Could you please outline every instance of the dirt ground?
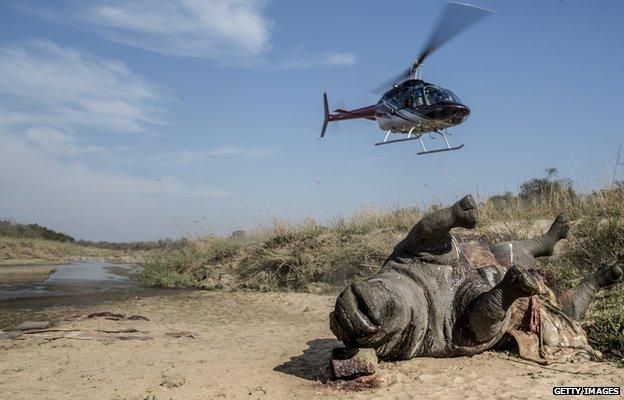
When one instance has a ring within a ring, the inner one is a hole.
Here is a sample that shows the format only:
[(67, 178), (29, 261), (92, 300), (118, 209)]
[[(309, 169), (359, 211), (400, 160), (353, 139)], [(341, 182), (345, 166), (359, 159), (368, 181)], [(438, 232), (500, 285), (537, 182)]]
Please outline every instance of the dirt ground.
[[(624, 371), (606, 363), (582, 363), (541, 366), (499, 353), (487, 353), (476, 356), (447, 359), (421, 358), (399, 363), (381, 363), (376, 388), (343, 387), (334, 383), (322, 383), (331, 348), (339, 345), (328, 328), (328, 316), (334, 300), (332, 296), (286, 293), (250, 293), (186, 292), (174, 296), (152, 297), (113, 302), (84, 309), (59, 309), (54, 313), (67, 318), (74, 312), (106, 311), (146, 316), (150, 321), (91, 319), (61, 321), (56, 327), (61, 329), (118, 330), (133, 328), (140, 332), (128, 335), (149, 336), (153, 340), (83, 340), (64, 338), (53, 340), (33, 337), (0, 341), (0, 391), (2, 399), (125, 399), (132, 400), (197, 399), (409, 399), (417, 398), (440, 399), (471, 399), (502, 398), (531, 399), (552, 397), (552, 386), (623, 386)], [(170, 337), (166, 333), (187, 331), (196, 337)]]

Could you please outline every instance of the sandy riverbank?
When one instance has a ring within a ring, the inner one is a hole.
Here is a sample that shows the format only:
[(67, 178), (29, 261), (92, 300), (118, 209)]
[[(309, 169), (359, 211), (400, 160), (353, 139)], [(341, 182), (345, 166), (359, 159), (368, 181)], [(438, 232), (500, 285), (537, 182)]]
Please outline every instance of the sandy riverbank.
[[(215, 398), (234, 399), (351, 399), (474, 398), (551, 398), (553, 385), (598, 385), (623, 386), (624, 371), (605, 363), (557, 364), (543, 367), (497, 353), (449, 359), (420, 358), (405, 362), (381, 364), (380, 387), (360, 391), (345, 390), (320, 382), (332, 347), (339, 345), (328, 328), (327, 317), (334, 300), (332, 296), (286, 293), (252, 293), (188, 292), (173, 296), (144, 298), (103, 304), (93, 308), (55, 310), (56, 317), (67, 317), (73, 313), (100, 310), (147, 316), (149, 321), (91, 319), (59, 322), (58, 329), (109, 330), (138, 329), (134, 335), (149, 336), (152, 340), (92, 340), (32, 338), (0, 341), (0, 392), (10, 399), (65, 399), (69, 398), (150, 400)], [(191, 332), (198, 337), (173, 338), (166, 334), (181, 331)]]
[(50, 260), (46, 259), (36, 258), (29, 258), (25, 259), (8, 259), (0, 260), (0, 268), (20, 266), (33, 266), (50, 265), (54, 265), (65, 264), (72, 261), (62, 259)]
[(46, 265), (20, 265), (18, 266), (0, 266), (0, 284), (36, 283), (41, 282), (48, 278), (55, 270), (54, 266)]

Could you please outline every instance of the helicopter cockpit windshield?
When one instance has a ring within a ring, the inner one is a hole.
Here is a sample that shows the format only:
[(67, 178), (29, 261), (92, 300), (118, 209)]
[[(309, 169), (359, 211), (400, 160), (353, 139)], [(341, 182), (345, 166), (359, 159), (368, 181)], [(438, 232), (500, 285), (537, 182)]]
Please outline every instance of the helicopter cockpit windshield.
[(457, 103), (461, 103), (460, 99), (450, 90), (435, 86), (431, 85), (424, 88), (425, 95), (429, 104)]
[(406, 90), (399, 96), (398, 103), (406, 108), (415, 108), (424, 105), (424, 99), (422, 89), (418, 87), (411, 87)]

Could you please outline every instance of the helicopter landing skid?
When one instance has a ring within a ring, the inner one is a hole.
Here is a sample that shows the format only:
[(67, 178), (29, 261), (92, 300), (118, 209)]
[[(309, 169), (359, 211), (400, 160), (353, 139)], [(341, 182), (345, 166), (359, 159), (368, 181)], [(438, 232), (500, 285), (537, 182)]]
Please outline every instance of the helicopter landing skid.
[(464, 147), (464, 144), (458, 146), (452, 147), (449, 142), (445, 135), (441, 132), (438, 131), (434, 132), (438, 134), (445, 140), (446, 148), (437, 149), (431, 150), (427, 150), (421, 137), (422, 137), (423, 133), (420, 133), (412, 137), (411, 129), (407, 138), (404, 138), (392, 140), (387, 140), (391, 131), (388, 131), (385, 138), (383, 142), (375, 143), (375, 146), (408, 141), (413, 140), (419, 140), (423, 151), (417, 153), (417, 155), (421, 155), (442, 152), (458, 150)]

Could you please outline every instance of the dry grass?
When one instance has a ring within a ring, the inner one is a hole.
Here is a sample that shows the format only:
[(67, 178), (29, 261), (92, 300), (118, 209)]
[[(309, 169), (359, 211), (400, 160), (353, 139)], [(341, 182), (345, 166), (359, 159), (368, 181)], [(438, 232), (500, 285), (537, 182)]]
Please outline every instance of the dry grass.
[(186, 241), (152, 253), (147, 258), (144, 271), (138, 278), (143, 284), (162, 287), (191, 286), (212, 289), (249, 289), (266, 291), (280, 289), (317, 292), (329, 292), (349, 280), (356, 279), (369, 275), (378, 269), (398, 240), (421, 217), (418, 210), (375, 211), (370, 209), (356, 213), (351, 219), (336, 219), (325, 225), (310, 219), (295, 223), (278, 219), (270, 228), (227, 238), (212, 236)]
[(61, 263), (74, 260), (83, 260), (87, 259), (100, 260), (110, 260), (130, 262), (142, 260), (139, 254), (85, 246), (70, 242), (60, 242), (41, 239), (17, 238), (4, 237), (0, 236), (0, 265), (24, 265), (47, 264)]
[[(417, 209), (382, 210), (367, 209), (356, 213), (348, 219), (337, 218), (324, 224), (312, 219), (299, 221), (275, 220), (272, 226), (249, 233), (225, 237), (210, 236), (178, 242), (147, 256), (145, 273), (139, 277), (144, 284), (154, 286), (193, 286), (206, 288), (317, 291), (321, 288), (326, 292), (341, 286), (348, 281), (366, 276), (376, 271), (391, 252), (393, 247), (420, 218), (423, 213)], [(563, 191), (529, 200), (513, 197), (502, 202), (485, 201), (480, 206), (480, 223), (475, 231), (460, 230), (455, 234), (465, 241), (482, 236), (493, 242), (514, 239), (522, 239), (542, 233), (558, 213), (565, 213), (574, 223), (573, 234), (565, 247), (565, 256), (554, 260), (557, 266), (564, 265), (566, 270), (557, 272), (558, 284), (567, 285), (585, 271), (590, 270), (624, 252), (624, 230), (624, 207), (621, 190), (610, 190), (579, 197)]]

